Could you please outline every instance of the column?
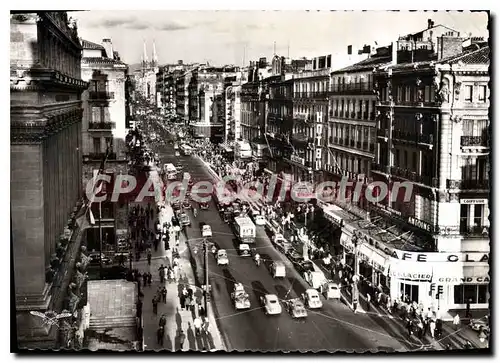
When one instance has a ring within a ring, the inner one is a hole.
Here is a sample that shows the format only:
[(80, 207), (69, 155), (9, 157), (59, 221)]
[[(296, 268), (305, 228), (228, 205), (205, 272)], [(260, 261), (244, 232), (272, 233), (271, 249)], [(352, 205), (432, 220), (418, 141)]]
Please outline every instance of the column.
[(475, 226), (474, 219), (474, 214), (476, 205), (472, 204), (470, 205), (469, 206), (468, 212), (467, 225), (468, 227)]
[(418, 175), (422, 175), (422, 162), (423, 154), (421, 150), (420, 149), (417, 153), (417, 160), (416, 171)]
[(49, 218), (50, 230), (49, 239), (47, 242), (50, 246), (50, 254), (54, 253), (54, 244), (50, 239), (55, 234), (55, 230), (57, 223), (56, 207), (57, 195), (57, 180), (56, 182), (57, 157), (55, 139), (54, 133), (52, 133), (47, 139), (49, 151), (48, 164), (49, 179), (49, 183), (47, 187), (49, 187), (51, 191), (51, 199), (48, 201), (49, 205), (49, 212), (50, 220)]
[(439, 189), (443, 191), (446, 187), (447, 171), (450, 170), (450, 157), (448, 154), (450, 150), (451, 139), (450, 115), (443, 110), (441, 117), (441, 122), (437, 123), (438, 128), (438, 132), (435, 133), (435, 135), (439, 135), (440, 141), (439, 149), (435, 152), (439, 153), (435, 159), (436, 161), (439, 157), (439, 164), (435, 166), (440, 168), (438, 169), (439, 183)]

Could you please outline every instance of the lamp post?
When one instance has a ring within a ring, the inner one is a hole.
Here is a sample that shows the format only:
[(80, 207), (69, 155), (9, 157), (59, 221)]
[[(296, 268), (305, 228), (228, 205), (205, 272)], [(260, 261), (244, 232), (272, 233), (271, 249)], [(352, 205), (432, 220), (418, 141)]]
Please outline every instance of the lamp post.
[(353, 302), (358, 301), (359, 295), (358, 297), (359, 293), (357, 283), (359, 279), (358, 248), (358, 246), (359, 238), (357, 230), (353, 232), (352, 242), (354, 246), (354, 275), (352, 278), (353, 281), (352, 286), (352, 296)]

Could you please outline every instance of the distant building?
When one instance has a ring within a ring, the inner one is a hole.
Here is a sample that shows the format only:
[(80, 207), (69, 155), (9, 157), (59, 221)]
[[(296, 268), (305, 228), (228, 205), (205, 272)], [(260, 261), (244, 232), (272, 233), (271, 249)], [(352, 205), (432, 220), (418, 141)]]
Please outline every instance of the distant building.
[(141, 69), (137, 71), (136, 76), (140, 93), (144, 99), (145, 99), (151, 104), (156, 104), (158, 95), (157, 94), (156, 84), (157, 78), (156, 74), (158, 73), (159, 69), (158, 58), (157, 56), (155, 42), (153, 41), (152, 57), (150, 62), (147, 53), (146, 41), (143, 45), (143, 53), (141, 57)]

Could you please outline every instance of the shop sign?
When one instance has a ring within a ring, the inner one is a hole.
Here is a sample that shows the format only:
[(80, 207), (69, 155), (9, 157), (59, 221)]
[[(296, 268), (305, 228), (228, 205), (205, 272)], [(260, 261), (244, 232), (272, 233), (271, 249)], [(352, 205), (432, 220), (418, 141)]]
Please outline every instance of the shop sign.
[(471, 204), (469, 205), (476, 204), (488, 204), (488, 200), (486, 199), (460, 199), (460, 204)]
[(440, 283), (455, 284), (487, 284), (490, 282), (490, 278), (487, 276), (481, 276), (483, 277), (477, 276), (479, 277), (441, 277), (436, 279), (436, 282)]
[(324, 216), (325, 214), (326, 219), (342, 228), (343, 223), (343, 219), (333, 214), (328, 211), (325, 211)]
[(375, 243), (375, 246), (393, 259), (405, 261), (422, 262), (489, 262), (489, 253), (443, 253), (439, 252), (419, 253), (403, 251), (391, 248)]
[(390, 273), (390, 277), (408, 280), (423, 281), (430, 281), (432, 278), (432, 274), (425, 272), (408, 272), (395, 270), (391, 270)]
[(382, 204), (377, 203), (371, 206), (374, 207), (381, 212), (385, 214), (392, 215), (401, 216), (402, 214), (401, 212), (393, 209), (393, 208), (386, 206)]
[(407, 220), (409, 224), (413, 225), (428, 232), (433, 232), (433, 230), (432, 225), (426, 222), (415, 218), (410, 216)]
[(303, 165), (305, 165), (305, 159), (300, 157), (296, 155), (291, 155), (290, 158), (290, 160), (296, 163)]

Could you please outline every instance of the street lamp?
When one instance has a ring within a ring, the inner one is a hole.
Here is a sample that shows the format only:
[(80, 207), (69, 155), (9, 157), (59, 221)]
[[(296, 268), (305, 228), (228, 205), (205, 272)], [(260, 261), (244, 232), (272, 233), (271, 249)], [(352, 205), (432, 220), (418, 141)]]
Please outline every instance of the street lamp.
[[(359, 280), (358, 248), (358, 244), (360, 240), (358, 231), (353, 231), (352, 244), (353, 242), (354, 248), (354, 274), (352, 278), (353, 281), (352, 286), (352, 298), (353, 302), (357, 302), (359, 297), (359, 293), (357, 283)], [(356, 307), (355, 305), (355, 309), (356, 311)]]

